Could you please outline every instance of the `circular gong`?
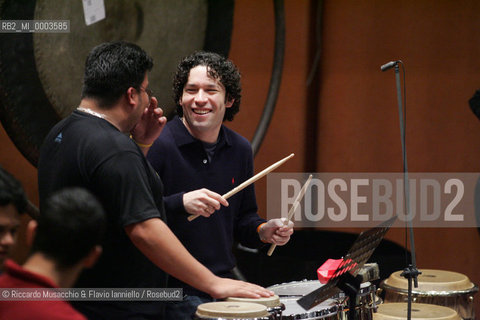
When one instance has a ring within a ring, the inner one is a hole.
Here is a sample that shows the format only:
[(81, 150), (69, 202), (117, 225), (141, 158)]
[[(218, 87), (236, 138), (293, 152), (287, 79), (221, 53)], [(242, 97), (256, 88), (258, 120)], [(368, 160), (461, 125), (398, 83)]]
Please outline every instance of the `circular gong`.
[(0, 1), (0, 20), (70, 20), (70, 33), (0, 33), (0, 120), (11, 139), (20, 151), (34, 166), (37, 162), (39, 150), (44, 138), (53, 125), (77, 107), (80, 100), (85, 60), (87, 55), (93, 47), (103, 42), (121, 40), (136, 43), (146, 51), (154, 60), (153, 70), (149, 74), (150, 86), (167, 116), (171, 115), (175, 107), (172, 97), (172, 78), (180, 58), (196, 50), (205, 49), (228, 55), (233, 15), (233, 1), (181, 0), (104, 0), (106, 18), (88, 26), (85, 22), (82, 1), (33, 0), (17, 1)]

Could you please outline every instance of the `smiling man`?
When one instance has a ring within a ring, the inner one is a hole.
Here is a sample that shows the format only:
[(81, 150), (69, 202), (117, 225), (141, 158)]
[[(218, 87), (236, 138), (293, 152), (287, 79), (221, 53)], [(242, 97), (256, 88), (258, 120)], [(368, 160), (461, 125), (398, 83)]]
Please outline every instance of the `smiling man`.
[[(223, 125), (224, 120), (232, 121), (235, 114), (239, 112), (241, 96), (240, 73), (232, 62), (217, 54), (208, 52), (197, 52), (181, 60), (173, 81), (174, 93), (178, 116), (168, 122), (162, 133), (146, 155), (164, 183), (164, 199), (168, 224), (190, 253), (211, 270), (214, 274), (224, 278), (233, 278), (232, 270), (236, 263), (232, 250), (233, 242), (237, 241), (248, 247), (258, 247), (266, 243), (285, 244), (289, 239), (293, 231), (293, 222), (284, 227), (282, 219), (273, 219), (267, 222), (258, 216), (254, 187), (252, 185), (244, 189), (227, 201), (221, 196), (252, 176), (254, 171), (252, 150), (248, 140)], [(171, 276), (168, 285), (173, 288), (182, 287), (186, 296), (183, 301), (169, 303), (166, 307), (166, 319), (190, 319), (199, 304), (213, 300), (209, 295), (193, 288)], [(190, 222), (186, 219), (190, 213), (204, 216)]]
[(26, 211), (27, 203), (27, 199), (21, 184), (10, 174), (1, 167), (0, 168), (0, 273), (3, 269), (4, 261), (8, 256), (16, 241), (16, 234), (20, 224), (20, 214)]

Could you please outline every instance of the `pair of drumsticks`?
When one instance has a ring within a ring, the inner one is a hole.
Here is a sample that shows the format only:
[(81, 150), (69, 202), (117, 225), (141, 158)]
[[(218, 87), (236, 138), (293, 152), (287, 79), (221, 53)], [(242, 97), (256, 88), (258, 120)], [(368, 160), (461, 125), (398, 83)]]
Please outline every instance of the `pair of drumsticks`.
[[(273, 164), (251, 178), (242, 183), (222, 196), (223, 198), (227, 199), (242, 190), (249, 185), (253, 183), (277, 168), (293, 157), (294, 153)], [(283, 221), (286, 226), (291, 219), (295, 211), (304, 195), (307, 188), (312, 178), (311, 174), (300, 191), (291, 207), (289, 211), (287, 220)], [(276, 246), (273, 243), (267, 253), (268, 256), (271, 256)], [(187, 219), (190, 221), (194, 220), (201, 215), (190, 215)]]

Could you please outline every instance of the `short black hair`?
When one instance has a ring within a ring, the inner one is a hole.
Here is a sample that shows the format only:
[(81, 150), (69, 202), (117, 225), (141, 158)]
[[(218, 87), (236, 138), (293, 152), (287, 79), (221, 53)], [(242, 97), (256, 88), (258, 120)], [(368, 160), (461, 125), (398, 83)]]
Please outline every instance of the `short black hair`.
[(184, 87), (188, 80), (189, 74), (191, 69), (197, 66), (206, 66), (208, 74), (215, 79), (217, 79), (224, 85), (226, 92), (226, 101), (230, 101), (234, 99), (233, 105), (229, 108), (226, 109), (224, 120), (232, 121), (235, 115), (239, 112), (241, 99), (241, 85), (240, 81), (241, 77), (240, 72), (233, 62), (218, 54), (212, 52), (198, 51), (182, 59), (178, 66), (173, 82), (174, 101), (175, 101), (177, 108), (177, 113), (181, 118), (183, 115), (183, 110), (179, 103), (182, 96)]
[(101, 244), (105, 229), (106, 219), (102, 206), (92, 194), (86, 190), (81, 188), (76, 187), (63, 189), (51, 195), (47, 200), (45, 210), (40, 212), (37, 229), (33, 242), (31, 250), (31, 254), (39, 252), (56, 262), (59, 268), (65, 268), (72, 267), (82, 259), (88, 255), (95, 246)]
[(25, 213), (27, 206), (27, 199), (24, 190), (21, 185), (19, 181), (12, 175), (0, 166), (0, 206), (6, 206), (10, 204), (13, 204), (19, 213)]
[(122, 41), (102, 43), (91, 50), (86, 60), (82, 94), (81, 98), (93, 98), (97, 100), (100, 107), (107, 108), (113, 105), (130, 86), (139, 90), (147, 72), (153, 68), (153, 61), (151, 57), (147, 55), (145, 51), (135, 44)]

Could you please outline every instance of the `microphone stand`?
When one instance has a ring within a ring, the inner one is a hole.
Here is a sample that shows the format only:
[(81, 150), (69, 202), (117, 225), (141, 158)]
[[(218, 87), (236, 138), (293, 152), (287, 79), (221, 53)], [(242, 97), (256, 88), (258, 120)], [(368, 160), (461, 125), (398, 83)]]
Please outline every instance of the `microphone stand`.
[[(393, 63), (395, 74), (399, 115), (401, 137), (402, 155), (403, 160), (404, 182), (405, 208), (407, 215), (407, 228), (406, 232), (408, 232), (410, 237), (411, 255), (411, 263), (405, 268), (401, 274), (404, 277), (408, 280), (408, 297), (407, 301), (408, 305), (407, 312), (407, 319), (411, 320), (412, 288), (412, 281), (413, 279), (415, 289), (418, 287), (418, 275), (422, 273), (417, 269), (413, 227), (412, 220), (410, 216), (410, 195), (408, 175), (408, 171), (405, 135), (404, 115), (402, 105), (403, 105), (402, 101), (400, 77), (399, 72), (399, 62), (403, 64), (402, 60), (398, 60)], [(387, 64), (380, 69), (384, 71), (391, 66)], [(388, 67), (383, 67), (388, 65)]]

